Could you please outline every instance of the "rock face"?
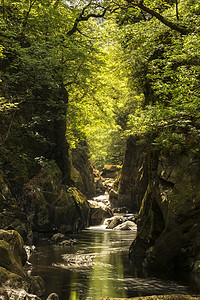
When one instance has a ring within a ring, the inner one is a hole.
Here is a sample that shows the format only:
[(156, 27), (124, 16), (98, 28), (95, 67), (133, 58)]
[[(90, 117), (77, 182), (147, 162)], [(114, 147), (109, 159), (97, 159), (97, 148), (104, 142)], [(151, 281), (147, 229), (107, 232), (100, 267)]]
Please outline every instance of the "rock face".
[(0, 282), (1, 286), (9, 286), (10, 289), (22, 289), (26, 291), (26, 292), (30, 292), (38, 296), (42, 296), (44, 293), (44, 283), (42, 279), (38, 276), (29, 276), (24, 272), (23, 266), (26, 261), (26, 253), (25, 251), (22, 237), (16, 231), (12, 230), (7, 231), (3, 230), (0, 230)]
[(144, 195), (148, 184), (148, 158), (146, 154), (147, 152), (147, 145), (142, 143), (138, 137), (130, 137), (127, 143), (127, 148), (126, 152), (123, 166), (121, 171), (121, 175), (119, 183), (118, 199), (114, 201), (116, 206), (120, 207), (127, 206), (128, 210), (134, 212), (138, 212), (140, 208), (142, 199), (141, 195)]
[(116, 178), (118, 174), (118, 173), (121, 169), (121, 166), (115, 165), (104, 165), (103, 169), (101, 171), (101, 176), (105, 178)]
[[(137, 263), (141, 263), (152, 270), (167, 271), (171, 272), (178, 269), (194, 271), (200, 270), (197, 263), (200, 259), (200, 237), (199, 239), (200, 226), (199, 222), (200, 216), (200, 159), (191, 155), (165, 156), (160, 153), (154, 154), (149, 151), (143, 151), (149, 147), (144, 144), (138, 145), (138, 139), (130, 138), (128, 146), (125, 165), (122, 170), (122, 175), (120, 192), (125, 202), (128, 198), (128, 204), (133, 206), (142, 201), (137, 221), (138, 229), (137, 237), (131, 246), (130, 251), (130, 257)], [(130, 191), (124, 187), (128, 187), (128, 181), (131, 187)], [(139, 156), (138, 147), (142, 149)], [(132, 174), (130, 167), (132, 165)], [(129, 173), (131, 178), (127, 177)]]
[(12, 196), (10, 191), (6, 183), (5, 183), (3, 174), (0, 170), (0, 228), (17, 230), (22, 236), (25, 240), (29, 230), (28, 220), (24, 212), (22, 212), (17, 203), (17, 200), (13, 197)]
[(82, 143), (77, 148), (72, 151), (71, 166), (71, 177), (72, 181), (77, 188), (85, 195), (88, 197), (91, 197), (95, 195), (95, 188), (94, 181), (93, 168), (90, 161), (89, 162), (89, 157), (87, 153), (88, 151), (88, 147), (86, 143), (82, 141)]
[(93, 226), (101, 225), (103, 221), (107, 218), (112, 217), (112, 212), (109, 208), (97, 207), (91, 207), (90, 214), (90, 225)]
[(38, 175), (36, 176), (25, 185), (23, 193), (24, 197), (23, 199), (24, 205), (23, 209), (25, 210), (32, 228), (33, 232), (49, 233), (56, 231), (63, 233), (76, 232), (88, 225), (89, 219), (89, 205), (84, 195), (74, 187), (68, 188), (64, 185), (62, 185), (62, 177), (60, 169), (57, 166), (54, 161), (49, 161)]

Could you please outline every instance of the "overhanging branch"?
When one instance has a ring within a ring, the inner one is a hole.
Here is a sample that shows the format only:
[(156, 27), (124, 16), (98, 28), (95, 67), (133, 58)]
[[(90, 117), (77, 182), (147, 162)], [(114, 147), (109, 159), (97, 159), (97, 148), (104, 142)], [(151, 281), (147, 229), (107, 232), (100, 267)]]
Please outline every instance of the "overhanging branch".
[(179, 32), (184, 35), (188, 34), (190, 32), (187, 28), (180, 26), (175, 23), (170, 21), (165, 18), (160, 14), (144, 5), (144, 0), (137, 1), (131, 0), (127, 0), (128, 3), (135, 7), (139, 7), (142, 11), (144, 11), (148, 13), (159, 20), (161, 22), (170, 28), (178, 32)]
[(78, 26), (80, 22), (87, 21), (91, 18), (102, 18), (104, 17), (107, 10), (107, 8), (104, 8), (103, 12), (101, 13), (89, 13), (88, 15), (84, 16), (84, 14), (86, 10), (90, 5), (90, 3), (86, 6), (85, 6), (79, 16), (80, 17), (77, 17), (74, 23), (73, 28), (69, 31), (67, 33), (68, 36), (70, 36), (76, 32), (77, 31), (79, 32)]

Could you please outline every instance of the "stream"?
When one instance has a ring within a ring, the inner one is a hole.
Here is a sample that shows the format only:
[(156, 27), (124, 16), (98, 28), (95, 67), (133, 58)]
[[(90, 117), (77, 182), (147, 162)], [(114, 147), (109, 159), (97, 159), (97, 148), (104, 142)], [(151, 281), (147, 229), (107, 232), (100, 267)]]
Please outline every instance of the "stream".
[[(80, 233), (72, 236), (77, 239), (78, 243), (70, 246), (46, 245), (37, 246), (33, 252), (29, 260), (32, 266), (29, 272), (32, 275), (39, 275), (44, 279), (46, 286), (46, 297), (53, 292), (57, 293), (61, 300), (97, 300), (103, 297), (116, 297), (120, 298), (158, 294), (180, 294), (189, 293), (189, 288), (181, 283), (179, 284), (169, 280), (163, 280), (152, 277), (145, 277), (141, 270), (137, 270), (129, 259), (128, 252), (130, 245), (136, 236), (136, 230), (107, 230), (105, 225), (90, 227)], [(101, 205), (105, 205), (107, 198), (101, 195), (92, 200), (97, 202)]]
[(171, 281), (164, 281), (153, 278), (144, 278), (143, 274), (139, 274), (130, 262), (128, 258), (128, 249), (137, 232), (106, 230), (101, 230), (100, 227), (96, 229), (91, 229), (85, 230), (75, 237), (79, 240), (77, 245), (62, 247), (53, 245), (49, 246), (41, 246), (37, 247), (36, 252), (32, 254), (30, 261), (33, 264), (32, 275), (40, 275), (44, 280), (46, 284), (46, 296), (53, 292), (57, 293), (61, 300), (72, 300), (87, 299), (96, 300), (104, 296), (117, 297), (126, 297), (146, 295), (159, 294), (187, 293), (187, 287), (176, 284)]

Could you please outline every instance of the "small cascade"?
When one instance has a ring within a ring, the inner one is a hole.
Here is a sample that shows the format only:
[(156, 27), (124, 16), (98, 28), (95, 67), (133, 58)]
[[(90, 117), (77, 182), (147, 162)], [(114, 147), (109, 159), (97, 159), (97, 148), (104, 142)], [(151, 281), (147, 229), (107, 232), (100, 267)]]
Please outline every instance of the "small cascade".
[(96, 207), (96, 208), (100, 207), (104, 209), (110, 208), (109, 194), (108, 191), (104, 191), (106, 192), (102, 195), (100, 195), (95, 197), (94, 196), (92, 200), (88, 200), (89, 204), (90, 202), (91, 207)]
[(128, 230), (137, 231), (137, 226), (135, 222), (136, 222), (137, 216), (136, 214), (125, 214), (127, 215), (119, 214), (115, 214), (115, 215), (109, 218), (105, 218), (102, 223), (103, 224), (95, 226), (91, 226), (87, 229), (96, 230)]
[[(132, 230), (136, 231), (137, 229), (136, 220), (137, 216), (133, 214), (128, 214), (127, 210), (124, 210), (124, 213), (119, 213), (120, 208), (111, 208), (111, 204), (109, 198), (109, 192), (111, 191), (115, 181), (115, 176), (114, 178), (112, 173), (112, 177), (98, 177), (98, 184), (100, 187), (100, 181), (102, 186), (101, 188), (102, 194), (92, 198), (91, 200), (88, 200), (91, 208), (90, 225), (89, 229), (98, 230)], [(111, 167), (109, 167), (109, 172), (107, 170), (106, 174), (110, 172)]]

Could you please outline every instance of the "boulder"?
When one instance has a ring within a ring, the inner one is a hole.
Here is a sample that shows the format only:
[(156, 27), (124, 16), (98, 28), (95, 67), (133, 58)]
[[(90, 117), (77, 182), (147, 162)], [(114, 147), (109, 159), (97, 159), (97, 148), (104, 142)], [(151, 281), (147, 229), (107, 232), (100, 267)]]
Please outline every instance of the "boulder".
[(30, 292), (38, 296), (43, 296), (45, 288), (44, 287), (44, 281), (38, 276), (31, 276), (27, 275), (23, 267), (26, 261), (26, 252), (24, 248), (23, 240), (17, 231), (11, 230), (10, 231), (0, 230), (0, 281), (2, 286), (9, 286), (10, 289), (21, 289), (27, 291), (25, 292)]
[(117, 177), (118, 173), (121, 169), (121, 166), (117, 165), (106, 165), (102, 168), (101, 172), (101, 176), (105, 178), (113, 178)]
[(77, 240), (75, 239), (67, 239), (69, 240), (66, 239), (64, 240), (57, 245), (62, 246), (71, 246), (77, 244)]
[(111, 189), (109, 193), (109, 200), (111, 204), (111, 207), (115, 208), (119, 206), (118, 199), (118, 191), (117, 191), (113, 189)]
[(107, 225), (106, 229), (113, 229), (118, 225), (122, 223), (123, 223), (124, 219), (123, 221), (123, 217), (117, 216), (113, 216), (115, 217), (110, 218), (108, 226)]
[(126, 221), (124, 222), (121, 224), (120, 224), (113, 228), (115, 230), (135, 230), (135, 231), (137, 230), (137, 226), (134, 222), (130, 221)]
[(51, 293), (46, 300), (59, 300), (59, 298), (57, 294), (55, 293)]
[(62, 175), (60, 170), (54, 161), (49, 161), (37, 176), (33, 177), (24, 187), (24, 206), (23, 208), (26, 212), (34, 232), (45, 233), (53, 233), (55, 230), (63, 234), (75, 232), (87, 226), (89, 221), (89, 212), (90, 208), (85, 196), (75, 187), (67, 188), (61, 184), (62, 180)]
[(29, 293), (22, 289), (12, 289), (7, 287), (6, 289), (0, 289), (0, 296), (2, 300), (7, 300), (11, 299), (15, 300), (25, 300), (23, 299), (30, 300), (39, 300), (41, 299), (37, 296)]
[(113, 216), (112, 212), (109, 208), (97, 207), (92, 207), (90, 211), (90, 226), (92, 226), (101, 225), (104, 220), (104, 219), (109, 218)]
[(51, 241), (54, 243), (59, 243), (65, 240), (66, 240), (66, 236), (64, 234), (60, 233), (58, 233), (54, 234), (51, 238)]

